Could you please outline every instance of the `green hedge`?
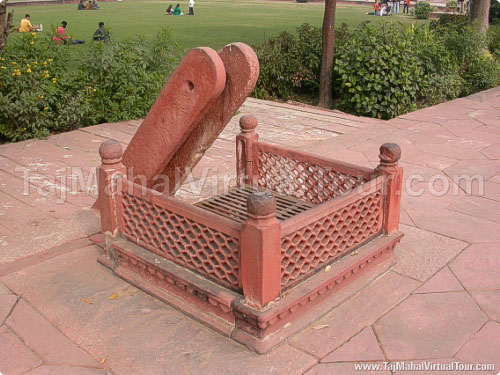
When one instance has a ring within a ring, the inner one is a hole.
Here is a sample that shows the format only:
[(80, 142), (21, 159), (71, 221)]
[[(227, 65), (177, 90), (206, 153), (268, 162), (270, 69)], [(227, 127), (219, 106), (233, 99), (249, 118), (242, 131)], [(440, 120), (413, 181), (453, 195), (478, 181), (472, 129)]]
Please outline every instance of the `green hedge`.
[(100, 123), (139, 118), (146, 114), (179, 59), (180, 55), (168, 29), (163, 29), (151, 43), (140, 38), (123, 43), (108, 43), (96, 42), (86, 46), (76, 60), (72, 45), (55, 45), (49, 37), (39, 38), (36, 33), (29, 33), (18, 39), (13, 38), (0, 55), (0, 137), (0, 141), (15, 141), (37, 137), (43, 137), (52, 133)]
[[(336, 31), (333, 92), (336, 108), (353, 114), (388, 119), (416, 109), (496, 86), (500, 83), (500, 65), (494, 54), (485, 52), (487, 45), (485, 39), (455, 17), (434, 23), (431, 27), (425, 25), (408, 27), (384, 22), (373, 25), (367, 22), (363, 23), (356, 29), (350, 30), (344, 25)], [(300, 98), (313, 102), (317, 100), (321, 55), (321, 30), (304, 25), (297, 29), (296, 36), (285, 32), (276, 38), (266, 40), (257, 50), (262, 69), (254, 94), (258, 97), (283, 99)], [(489, 47), (500, 45), (500, 34), (490, 32)]]

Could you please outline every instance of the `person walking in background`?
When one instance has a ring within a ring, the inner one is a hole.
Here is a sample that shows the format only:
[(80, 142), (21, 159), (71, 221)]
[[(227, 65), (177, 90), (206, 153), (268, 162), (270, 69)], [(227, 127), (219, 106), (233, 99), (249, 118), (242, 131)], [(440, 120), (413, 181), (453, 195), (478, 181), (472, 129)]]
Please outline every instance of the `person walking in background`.
[(374, 6), (374, 15), (380, 15), (380, 1), (378, 0), (376, 0)]
[(194, 17), (194, 2), (195, 4), (194, 0), (189, 0), (189, 11), (188, 15), (193, 15)]
[(404, 0), (403, 14), (407, 14), (409, 13), (409, 9), (410, 1), (412, 0)]
[(394, 14), (398, 14), (399, 12), (400, 0), (392, 0), (392, 9), (393, 7), (392, 11)]

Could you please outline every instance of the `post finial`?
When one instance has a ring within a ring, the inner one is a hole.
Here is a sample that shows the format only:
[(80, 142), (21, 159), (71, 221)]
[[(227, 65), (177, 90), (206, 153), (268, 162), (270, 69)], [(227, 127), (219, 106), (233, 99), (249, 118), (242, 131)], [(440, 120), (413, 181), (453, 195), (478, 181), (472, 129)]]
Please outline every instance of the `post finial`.
[(276, 213), (276, 203), (275, 199), (271, 193), (267, 192), (253, 192), (247, 199), (247, 210), (250, 215), (257, 217), (262, 217), (271, 215)]
[(245, 115), (241, 117), (239, 122), (241, 131), (242, 133), (246, 133), (253, 132), (257, 126), (257, 120), (254, 116), (250, 115)]
[(109, 140), (103, 143), (102, 143), (99, 149), (99, 153), (101, 157), (103, 164), (115, 164), (121, 162), (122, 158), (123, 150), (121, 144), (115, 140)]
[(379, 159), (380, 157), (380, 162), (386, 164), (391, 163), (389, 164), (397, 163), (399, 160), (401, 156), (401, 149), (398, 144), (392, 143), (386, 143), (381, 146), (379, 150), (380, 152)]

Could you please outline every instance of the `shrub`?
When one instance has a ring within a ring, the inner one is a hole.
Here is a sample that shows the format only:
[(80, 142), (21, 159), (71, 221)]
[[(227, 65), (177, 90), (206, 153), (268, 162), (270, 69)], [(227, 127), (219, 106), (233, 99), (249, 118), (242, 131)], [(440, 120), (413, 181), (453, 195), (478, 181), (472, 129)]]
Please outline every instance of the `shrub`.
[(286, 32), (281, 33), (278, 37), (265, 40), (261, 46), (255, 49), (260, 63), (260, 75), (253, 95), (261, 98), (288, 98), (303, 94), (309, 94), (319, 89), (319, 76), (321, 64), (321, 55), (322, 47), (321, 30), (304, 23), (297, 30), (296, 36)]
[(176, 48), (168, 30), (162, 30), (154, 41), (149, 42), (139, 39), (120, 44), (104, 43), (93, 43), (80, 54), (75, 70), (68, 72), (67, 67), (76, 65), (71, 59), (70, 45), (54, 45), (49, 36), (44, 40), (37, 40), (37, 33), (27, 34), (18, 40), (14, 39), (2, 52), (0, 59), (0, 135), (0, 141), (16, 141), (36, 137), (43, 137), (53, 133), (102, 122), (117, 121), (141, 117), (146, 114), (174, 66), (177, 57)]
[(489, 15), (489, 21), (490, 25), (495, 24), (500, 24), (500, 3), (496, 0), (491, 0)]
[(68, 90), (71, 79), (65, 68), (64, 62), (68, 59), (67, 48), (63, 46), (56, 50), (51, 42), (37, 40), (37, 33), (30, 33), (17, 40), (13, 39), (0, 58), (0, 108), (0, 139), (15, 141), (36, 137), (46, 136), (53, 130), (68, 130), (81, 125), (82, 105), (86, 93)]
[(429, 3), (425, 2), (418, 2), (416, 5), (415, 10), (415, 14), (417, 19), (428, 19), (430, 15), (431, 9), (431, 7)]
[(460, 14), (442, 14), (438, 20), (432, 20), (430, 24), (431, 30), (437, 30), (441, 29), (444, 32), (451, 28), (461, 28), (468, 25), (468, 15)]
[(458, 7), (458, 2), (455, 0), (448, 0), (446, 4), (446, 8), (454, 8)]
[(403, 28), (392, 24), (383, 23), (373, 26), (364, 22), (356, 31), (351, 33), (346, 45), (337, 51), (335, 69), (335, 86), (339, 109), (360, 115), (388, 119), (415, 109), (420, 105), (438, 102), (447, 99), (456, 97), (460, 89), (461, 81), (456, 68), (451, 62), (449, 55), (436, 36), (424, 27)]
[(112, 122), (119, 121), (125, 118), (139, 118), (144, 116), (150, 108), (171, 72), (177, 57), (173, 52), (175, 48), (169, 30), (165, 29), (160, 32), (155, 40), (149, 43), (142, 37), (130, 42), (113, 44), (101, 43), (93, 43), (91, 50), (83, 54), (79, 60), (77, 81), (80, 87), (93, 87), (93, 94), (88, 103), (92, 109), (85, 118), (84, 124), (89, 125), (104, 122)]
[(453, 60), (459, 67), (459, 72), (464, 81), (464, 84), (461, 91), (462, 96), (469, 95), (476, 92), (496, 86), (500, 83), (500, 66), (498, 63), (487, 50), (487, 39), (481, 34), (475, 31), (472, 27), (467, 26), (460, 29), (451, 29), (444, 33), (443, 32), (444, 44), (452, 56)]
[(490, 25), (489, 29), (488, 30), (488, 48), (491, 53), (497, 60), (498, 61), (500, 61), (500, 26), (498, 25)]

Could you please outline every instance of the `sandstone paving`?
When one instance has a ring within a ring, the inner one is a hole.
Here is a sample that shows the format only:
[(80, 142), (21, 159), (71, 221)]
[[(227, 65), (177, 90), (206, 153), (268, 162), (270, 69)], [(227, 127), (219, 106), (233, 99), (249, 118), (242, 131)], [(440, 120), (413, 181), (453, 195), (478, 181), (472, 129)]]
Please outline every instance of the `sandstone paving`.
[(483, 290), (481, 291), (472, 291), (471, 295), (476, 302), (490, 319), (500, 323), (500, 290)]
[[(100, 162), (97, 150), (102, 141), (113, 138), (126, 146), (142, 119), (104, 124), (46, 138), (0, 146), (0, 222), (0, 314), (5, 322), (0, 328), (0, 346), (7, 345), (10, 351), (0, 351), (0, 372), (38, 375), (147, 374), (356, 374), (355, 363), (377, 364), (392, 360), (482, 362), (496, 363), (498, 372), (500, 301), (499, 267), (500, 221), (496, 204), (500, 201), (500, 88), (495, 88), (471, 96), (410, 113), (388, 121), (368, 119), (304, 105), (248, 99), (208, 151), (193, 174), (193, 181), (183, 185), (179, 195), (192, 203), (231, 183), (220, 176), (234, 177), (235, 163), (234, 140), (239, 131), (238, 120), (244, 113), (256, 116), (261, 140), (373, 168), (378, 164), (378, 149), (382, 143), (392, 141), (402, 146), (401, 162), (406, 176), (402, 200), (401, 229), (406, 235), (396, 249), (397, 264), (377, 278), (365, 274), (336, 295), (333, 309), (270, 353), (259, 356), (124, 282), (96, 263), (97, 249), (84, 240), (99, 232), (99, 216), (89, 208), (95, 198), (78, 181), (71, 168), (81, 168), (87, 181)], [(45, 181), (61, 180), (60, 186), (44, 198), (20, 193), (27, 172), (34, 192)], [(475, 185), (470, 192), (464, 182), (453, 182), (453, 175), (476, 174), (485, 177), (484, 192)], [(53, 354), (47, 342), (35, 335), (44, 329), (58, 345), (62, 352)], [(54, 203), (63, 190), (70, 194), (59, 207)], [(25, 325), (18, 316), (33, 316)], [(205, 182), (199, 181), (206, 169), (210, 169)], [(411, 175), (421, 175), (422, 181), (407, 179)], [(412, 194), (417, 189), (424, 189), (421, 195)], [(443, 186), (449, 188), (443, 193), (438, 192)], [(75, 355), (62, 357), (68, 351)]]
[[(320, 358), (337, 348), (364, 328), (371, 325), (382, 315), (390, 310), (409, 295), (420, 283), (412, 279), (393, 272), (389, 272), (380, 277), (358, 293), (320, 319), (311, 326), (295, 336), (290, 341), (292, 345)], [(325, 326), (321, 329), (314, 329), (318, 326)]]
[(374, 334), (372, 326), (364, 328), (361, 332), (354, 336), (347, 342), (340, 347), (321, 359), (321, 363), (346, 362), (378, 361), (386, 359)]
[(471, 363), (475, 362), (487, 364), (494, 364), (496, 369), (500, 368), (500, 356), (498, 355), (500, 352), (500, 323), (496, 322), (487, 322), (474, 336), (470, 341), (466, 343), (464, 347), (457, 353), (456, 357), (460, 359)]
[(450, 270), (448, 266), (445, 266), (433, 276), (418, 289), (413, 292), (417, 294), (422, 293), (436, 293), (445, 292), (464, 291), (463, 287), (458, 280)]
[(383, 317), (373, 326), (388, 360), (405, 360), (450, 357), (454, 355), (487, 320), (486, 316), (469, 295), (465, 292), (418, 294), (412, 295)]
[(395, 249), (396, 258), (397, 264), (392, 268), (403, 275), (422, 281), (426, 280), (437, 272), (450, 261), (456, 257), (462, 250), (469, 245), (465, 242), (454, 239), (407, 225), (401, 225), (401, 229), (405, 234), (401, 242)]
[(450, 268), (467, 290), (483, 290), (500, 289), (500, 242), (492, 243), (476, 244), (469, 247), (455, 259), (450, 264)]

